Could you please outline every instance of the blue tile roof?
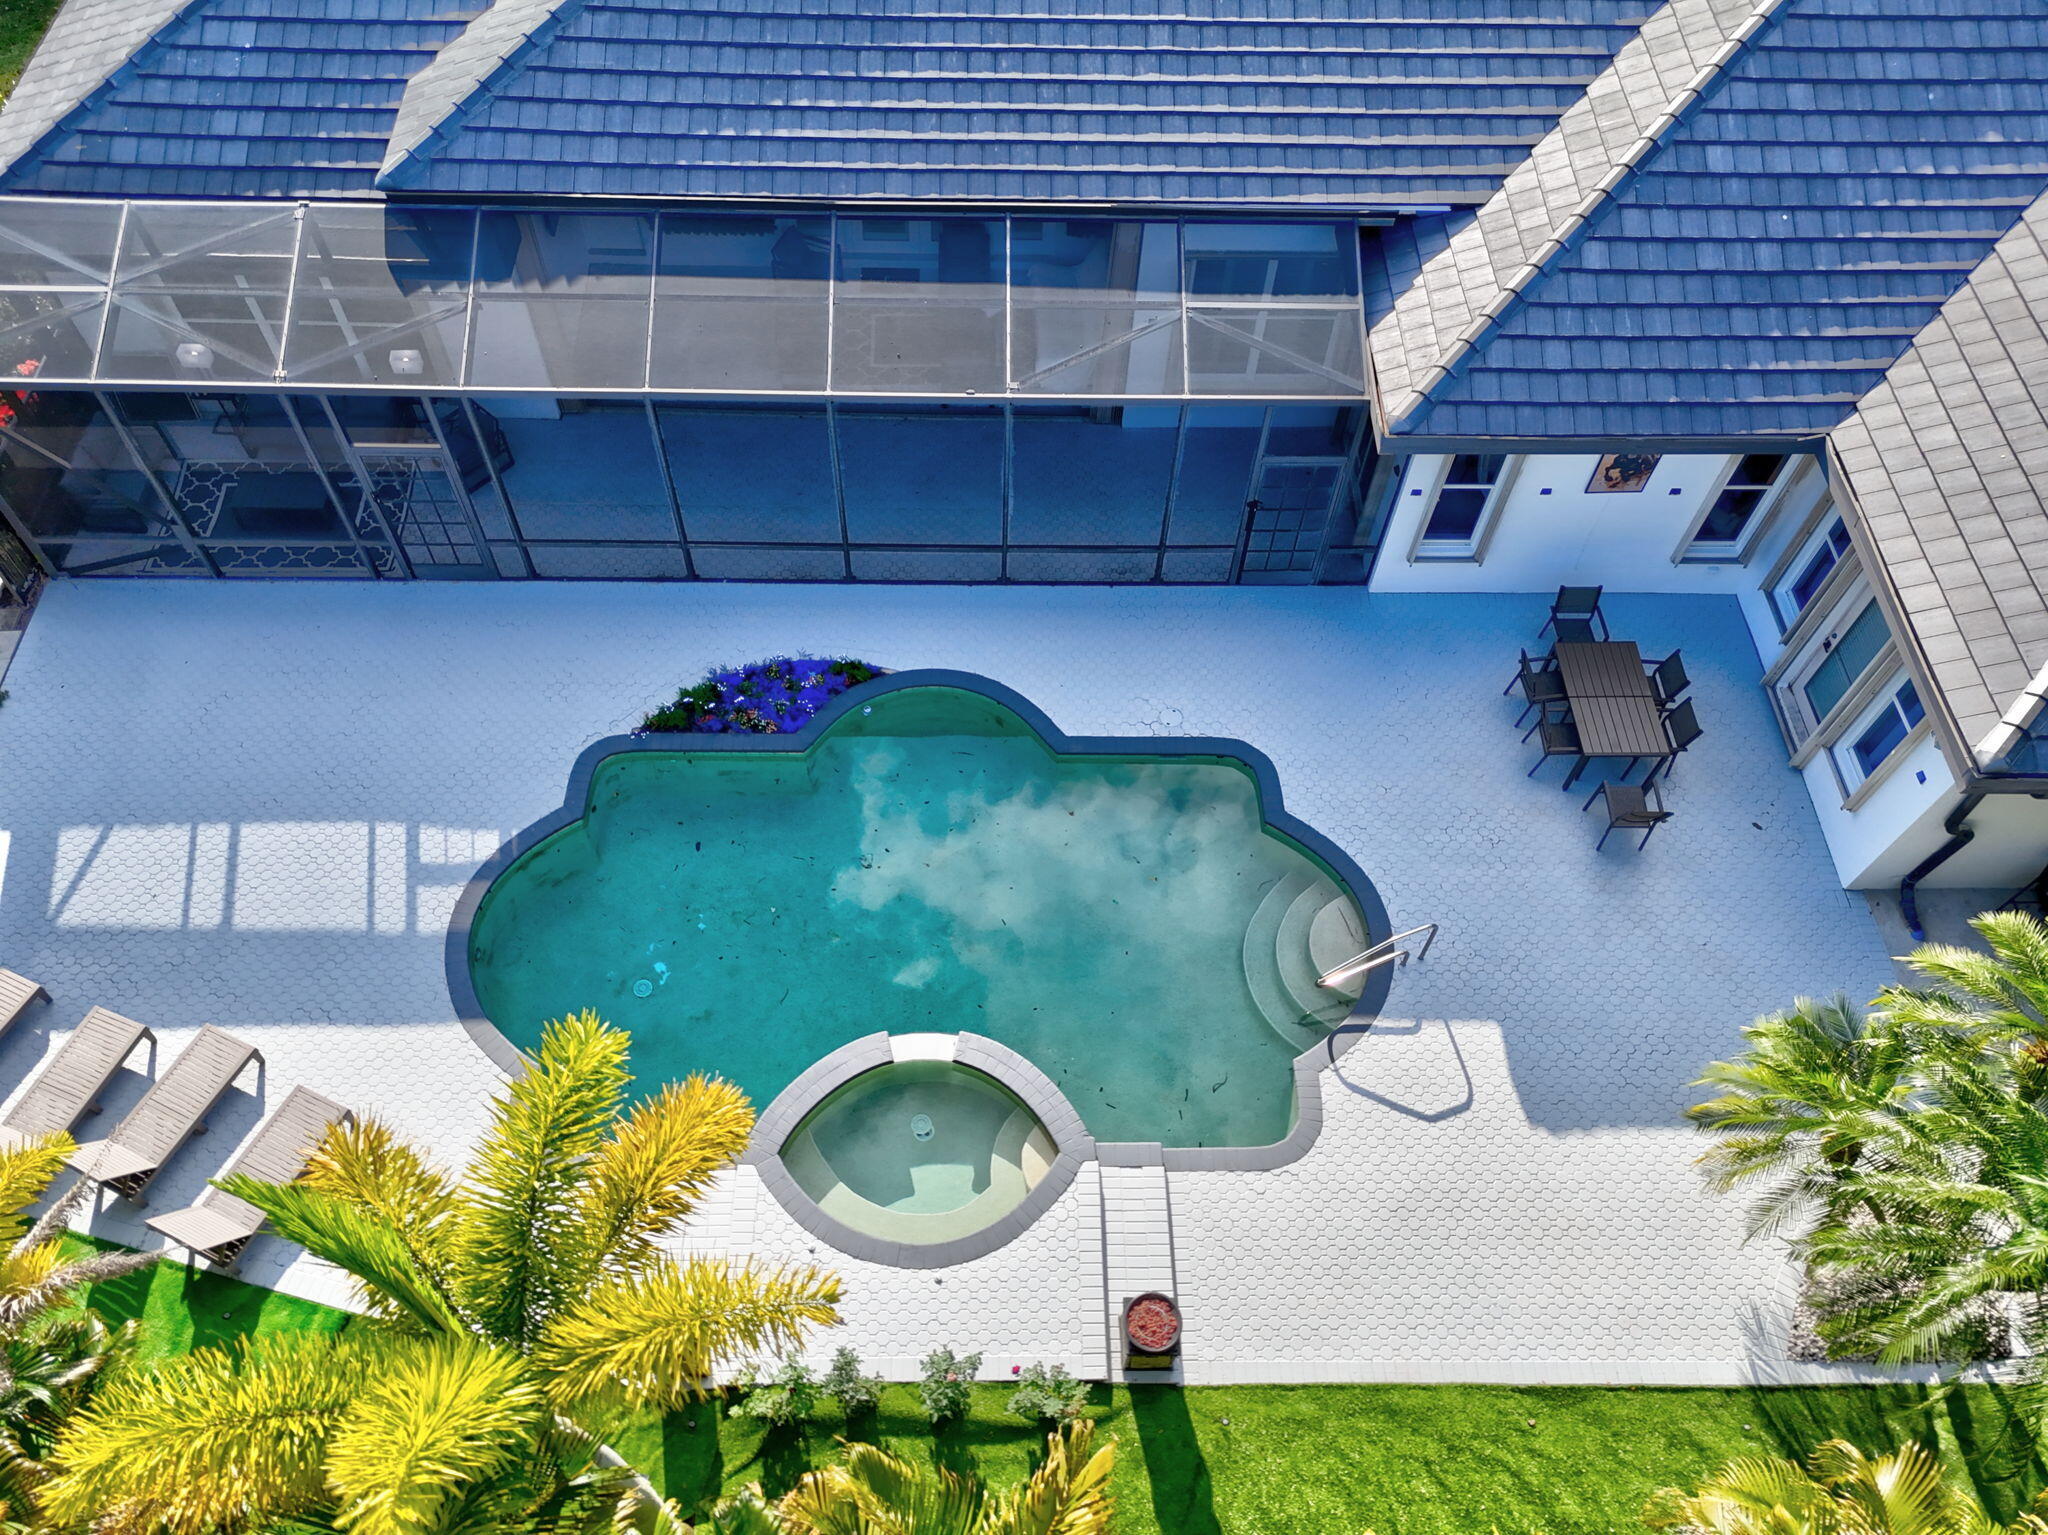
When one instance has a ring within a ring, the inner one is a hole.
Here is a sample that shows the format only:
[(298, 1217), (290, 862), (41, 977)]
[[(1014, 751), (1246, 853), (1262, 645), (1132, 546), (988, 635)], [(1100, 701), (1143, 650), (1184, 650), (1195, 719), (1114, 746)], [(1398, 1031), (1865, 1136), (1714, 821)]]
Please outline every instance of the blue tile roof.
[[(2048, 10), (2030, 0), (1789, 0), (1565, 250), (1552, 256), (1470, 354), (1394, 425), (1399, 432), (1426, 437), (1691, 437), (1820, 433), (1846, 416), (2048, 183)], [(1383, 291), (1426, 260), (1432, 247), (1404, 233), (1386, 245)]]
[[(1006, 0), (941, 8), (926, 0), (556, 0), (511, 11), (525, 44), (473, 50), (498, 67), (483, 79), (444, 69), (408, 108), (388, 187), (437, 192), (818, 198), (886, 197), (1395, 206), (1483, 200), (1599, 72), (1641, 22), (1641, 0), (1380, 0), (1363, 19), (1352, 0)], [(462, 0), (197, 0), (189, 14), (62, 126), (52, 147), (1, 183), (14, 190), (270, 193), (368, 189), (403, 84), (479, 5)]]
[(227, 196), (306, 195), (367, 189), (382, 159), (405, 83), (482, 8), (487, 0), (199, 0), (184, 9), (0, 178), (3, 190), (141, 196)]
[(1301, 203), (1345, 208), (1483, 200), (1635, 30), (1641, 7), (1626, 0), (1547, 0), (1540, 6), (1389, 0), (1363, 20), (1349, 0), (1105, 0), (1040, 0), (945, 10), (907, 0), (732, 0), (721, 6), (658, 0), (565, 0), (549, 36), (452, 109), (437, 135), (387, 179), (387, 186), (430, 191), (814, 197)]

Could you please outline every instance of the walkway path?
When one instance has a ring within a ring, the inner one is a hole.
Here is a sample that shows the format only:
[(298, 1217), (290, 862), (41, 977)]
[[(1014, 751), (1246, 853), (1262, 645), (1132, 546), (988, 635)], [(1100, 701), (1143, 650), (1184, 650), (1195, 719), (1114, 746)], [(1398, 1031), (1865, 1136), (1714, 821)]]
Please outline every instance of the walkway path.
[[(1151, 1290), (1173, 1295), (1177, 1290), (1174, 1260), (1172, 1217), (1166, 1169), (1161, 1164), (1101, 1167), (1106, 1332), (1109, 1370), (1117, 1379), (1123, 1376), (1122, 1312), (1126, 1301)], [(1156, 1372), (1143, 1372), (1136, 1378), (1155, 1381), (1161, 1378)]]

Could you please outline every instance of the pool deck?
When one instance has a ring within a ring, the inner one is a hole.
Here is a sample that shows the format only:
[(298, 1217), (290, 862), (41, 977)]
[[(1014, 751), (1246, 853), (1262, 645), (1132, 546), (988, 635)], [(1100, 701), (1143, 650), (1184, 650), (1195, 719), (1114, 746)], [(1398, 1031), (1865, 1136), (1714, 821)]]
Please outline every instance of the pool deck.
[[(505, 836), (556, 807), (575, 756), (711, 665), (800, 650), (983, 673), (1019, 690), (1069, 733), (1239, 736), (1274, 759), (1291, 810), (1345, 848), (1373, 878), (1397, 927), (1442, 922), (1435, 951), (1397, 976), (1383, 1019), (1325, 1078), (1323, 1132), (1306, 1158), (1271, 1172), (1087, 1165), (1038, 1223), (1001, 1251), (946, 1270), (895, 1269), (841, 1257), (794, 1223), (746, 1166), (726, 1175), (685, 1238), (689, 1249), (831, 1263), (847, 1277), (845, 1342), (895, 1376), (936, 1345), (985, 1350), (990, 1376), (1038, 1359), (1103, 1373), (1109, 1309), (1134, 1288), (1175, 1288), (1184, 1307), (1189, 1382), (1346, 1380), (1669, 1383), (1852, 1378), (1853, 1372), (1783, 1362), (1793, 1283), (1778, 1252), (1741, 1241), (1741, 1202), (1707, 1197), (1692, 1165), (1701, 1143), (1678, 1119), (1700, 1066), (1737, 1048), (1740, 1024), (1805, 992), (1869, 997), (1893, 972), (1864, 899), (1837, 889), (1811, 807), (1772, 726), (1752, 645), (1732, 599), (1608, 596), (1613, 631), (1657, 655), (1682, 646), (1705, 735), (1679, 762), (1668, 796), (1675, 817), (1641, 854), (1621, 835), (1594, 853), (1598, 829), (1553, 762), (1533, 780), (1503, 685), (1546, 611), (1541, 597), (1370, 596), (1354, 589), (1067, 589), (57, 582), (19, 647), (0, 712), (0, 960), (51, 991), (0, 1044), (0, 1091), (11, 1096), (91, 1005), (110, 1006), (158, 1031), (157, 1067), (208, 1021), (259, 1044), (267, 1060), (151, 1189), (152, 1212), (188, 1203), (272, 1104), (301, 1082), (459, 1160), (502, 1078), (458, 1024), (442, 971), (443, 930), (463, 884)], [(273, 1238), (258, 1239), (243, 1276), (313, 1298), (341, 1300), (340, 1276)], [(140, 1213), (109, 1203), (94, 1229), (141, 1243)], [(116, 1116), (146, 1085), (130, 1071), (106, 1102)]]

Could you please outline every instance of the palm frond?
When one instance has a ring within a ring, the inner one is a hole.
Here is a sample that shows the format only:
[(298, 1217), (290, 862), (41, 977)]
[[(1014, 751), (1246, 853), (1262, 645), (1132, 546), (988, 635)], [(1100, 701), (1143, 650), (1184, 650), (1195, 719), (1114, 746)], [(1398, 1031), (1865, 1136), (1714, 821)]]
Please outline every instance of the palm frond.
[(1095, 1425), (1080, 1419), (1049, 1436), (1047, 1456), (1021, 1487), (999, 1496), (985, 1515), (982, 1535), (1107, 1535), (1114, 1507), (1108, 1488), (1114, 1464), (1114, 1442), (1088, 1454)]
[(329, 1338), (282, 1335), (236, 1350), (205, 1349), (112, 1376), (80, 1413), (51, 1456), (52, 1475), (41, 1497), (52, 1518), (87, 1526), (160, 1530), (170, 1535), (207, 1535), (318, 1506), (326, 1500), (323, 1469), (325, 1445), (383, 1356), (370, 1343), (337, 1343)]
[(61, 1132), (0, 1149), (0, 1248), (12, 1248), (28, 1234), (30, 1225), (23, 1213), (42, 1196), (76, 1147), (71, 1137)]
[(558, 1405), (621, 1399), (632, 1404), (671, 1407), (704, 1395), (704, 1379), (719, 1364), (746, 1353), (783, 1352), (800, 1342), (810, 1328), (837, 1324), (838, 1277), (814, 1268), (780, 1269), (708, 1260), (679, 1263), (669, 1259), (628, 1279), (599, 1283), (547, 1326), (531, 1356)]
[(302, 1183), (279, 1185), (237, 1175), (217, 1180), (216, 1187), (263, 1210), (277, 1234), (349, 1272), (372, 1314), (432, 1332), (466, 1331), (460, 1312), (432, 1275), (421, 1267), (400, 1232), (384, 1219), (361, 1206)]
[(459, 1205), (453, 1182), (380, 1120), (368, 1117), (331, 1127), (298, 1180), (303, 1184), (366, 1209), (403, 1234), (421, 1266), (438, 1271), (447, 1267), (447, 1254), (441, 1250), (446, 1236), (445, 1225)]
[(982, 1535), (987, 1496), (977, 1479), (944, 1469), (917, 1465), (898, 1455), (867, 1443), (846, 1443), (840, 1463), (805, 1475), (775, 1506), (783, 1527), (798, 1535)]
[[(736, 1159), (745, 1149), (755, 1119), (744, 1092), (726, 1081), (694, 1074), (681, 1083), (672, 1083), (634, 1108), (591, 1157), (580, 1196), (586, 1251), (606, 1278), (629, 1274), (659, 1257), (658, 1240), (681, 1225), (716, 1172)], [(577, 1278), (596, 1279), (595, 1272)]]
[(10, 1258), (0, 1269), (6, 1281), (0, 1288), (0, 1337), (15, 1335), (36, 1318), (68, 1300), (77, 1290), (153, 1266), (161, 1260), (162, 1252), (105, 1251), (65, 1263), (56, 1244), (50, 1243)]
[(526, 1070), (497, 1102), (493, 1122), (473, 1160), (463, 1188), (460, 1247), (452, 1282), (462, 1307), (491, 1337), (526, 1345), (562, 1305), (564, 1280), (591, 1268), (576, 1204), (589, 1161), (598, 1151), (620, 1103), (628, 1077), (625, 1065), (628, 1037), (587, 1011), (549, 1023)]
[(487, 1482), (516, 1458), (532, 1439), (544, 1409), (540, 1390), (519, 1355), (476, 1338), (443, 1337), (417, 1341), (394, 1355), (370, 1378), (333, 1434), (325, 1459), (327, 1482), (340, 1501), (339, 1521), (353, 1535), (435, 1535), (444, 1528), (443, 1515), (464, 1488)]
[(795, 1535), (793, 1528), (780, 1517), (775, 1507), (767, 1502), (757, 1482), (719, 1503), (699, 1524), (699, 1529), (710, 1535)]

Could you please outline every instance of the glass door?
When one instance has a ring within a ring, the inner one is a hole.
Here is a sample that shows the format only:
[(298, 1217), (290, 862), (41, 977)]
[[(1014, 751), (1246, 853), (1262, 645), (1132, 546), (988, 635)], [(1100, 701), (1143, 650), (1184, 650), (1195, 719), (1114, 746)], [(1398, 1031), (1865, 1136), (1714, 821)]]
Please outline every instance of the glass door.
[[(493, 578), (498, 574), (465, 488), (467, 476), (453, 461), (423, 403), (406, 397), (339, 397), (332, 403), (368, 486), (363, 508), (391, 531), (414, 577), (442, 579)], [(479, 462), (470, 472), (487, 474)]]
[(1241, 574), (1244, 579), (1271, 582), (1307, 582), (1312, 579), (1344, 468), (1343, 460), (1268, 459), (1263, 460), (1252, 497), (1247, 503), (1248, 520)]

